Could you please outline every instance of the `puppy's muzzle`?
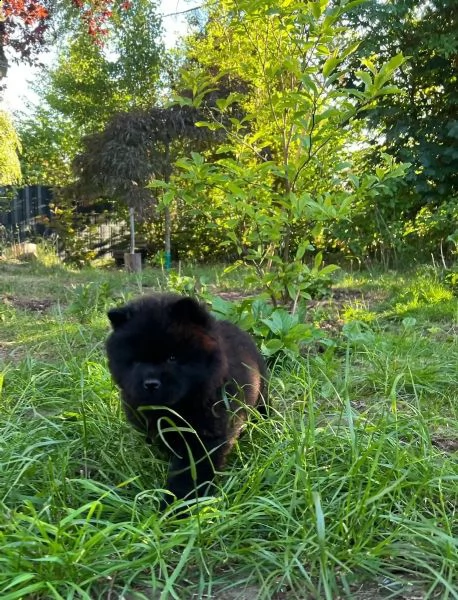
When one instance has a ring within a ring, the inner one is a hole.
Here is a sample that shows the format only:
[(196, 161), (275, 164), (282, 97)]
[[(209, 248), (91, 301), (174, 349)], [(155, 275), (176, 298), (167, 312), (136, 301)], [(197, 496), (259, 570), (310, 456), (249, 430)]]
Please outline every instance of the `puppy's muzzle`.
[(157, 378), (153, 378), (149, 377), (144, 379), (143, 385), (144, 389), (148, 391), (153, 391), (158, 390), (161, 386), (161, 381)]

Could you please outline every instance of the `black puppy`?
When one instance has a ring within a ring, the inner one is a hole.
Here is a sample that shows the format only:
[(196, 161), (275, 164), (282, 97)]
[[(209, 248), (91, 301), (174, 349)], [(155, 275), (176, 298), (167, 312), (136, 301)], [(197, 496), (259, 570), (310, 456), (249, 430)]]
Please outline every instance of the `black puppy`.
[(229, 322), (215, 320), (203, 305), (191, 298), (168, 294), (141, 298), (107, 313), (114, 329), (107, 341), (107, 351), (110, 371), (121, 392), (124, 409), (130, 422), (145, 433), (149, 440), (157, 436), (172, 455), (167, 487), (177, 498), (183, 498), (193, 491), (200, 495), (205, 494), (216, 470), (222, 470), (227, 455), (238, 437), (246, 415), (245, 405), (262, 409), (266, 400), (266, 370), (264, 362), (250, 336)]

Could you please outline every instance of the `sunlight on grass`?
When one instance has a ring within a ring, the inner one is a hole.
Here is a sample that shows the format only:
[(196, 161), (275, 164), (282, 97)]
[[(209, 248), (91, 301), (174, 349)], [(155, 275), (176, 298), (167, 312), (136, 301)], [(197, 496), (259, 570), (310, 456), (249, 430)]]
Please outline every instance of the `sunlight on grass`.
[(341, 314), (342, 319), (347, 322), (350, 321), (360, 321), (366, 323), (371, 323), (377, 320), (377, 314), (366, 307), (361, 305), (355, 304), (353, 305), (348, 305), (343, 307)]

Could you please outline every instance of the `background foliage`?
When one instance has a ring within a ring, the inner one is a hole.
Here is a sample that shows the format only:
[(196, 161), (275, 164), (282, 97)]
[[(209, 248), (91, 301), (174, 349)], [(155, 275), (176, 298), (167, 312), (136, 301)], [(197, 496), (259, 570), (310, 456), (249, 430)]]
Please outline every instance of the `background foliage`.
[(20, 141), (9, 116), (5, 111), (0, 110), (0, 185), (12, 185), (20, 182), (21, 178), (21, 171), (19, 159), (19, 153), (21, 146)]
[[(430, 259), (452, 262), (458, 207), (456, 184), (457, 141), (456, 98), (457, 15), (452, 0), (434, 0), (420, 6), (416, 2), (348, 1), (279, 4), (265, 0), (252, 2), (210, 1), (191, 14), (192, 32), (175, 51), (165, 52), (160, 41), (161, 24), (155, 3), (137, 0), (128, 4), (111, 2), (107, 6), (63, 4), (59, 27), (62, 51), (38, 87), (40, 102), (34, 111), (15, 120), (23, 148), (21, 163), (25, 183), (46, 183), (68, 191), (65, 209), (88, 199), (75, 190), (71, 162), (84, 150), (83, 137), (108, 132), (115, 120), (124, 123), (129, 142), (111, 164), (122, 164), (125, 172), (135, 156), (143, 159), (133, 166), (134, 195), (142, 195), (155, 210), (144, 208), (139, 228), (152, 256), (163, 252), (164, 229), (171, 229), (173, 258), (242, 260), (250, 263), (267, 288), (273, 284), (263, 272), (274, 268), (273, 282), (282, 281), (270, 296), (283, 298), (307, 294), (308, 269), (319, 251), (327, 263), (335, 256), (362, 263), (381, 261), (387, 266), (405, 261)], [(157, 180), (163, 179), (152, 140), (153, 128), (140, 137), (130, 136), (127, 124), (136, 122), (138, 111), (168, 110), (170, 102), (179, 98), (181, 105), (202, 109), (202, 129), (207, 128), (205, 147), (195, 134), (192, 141), (173, 140), (169, 159), (174, 187), (163, 188)], [(93, 197), (99, 193), (112, 202), (118, 218), (124, 218), (126, 198), (118, 189), (102, 190), (93, 176)], [(149, 177), (136, 177), (142, 164)], [(154, 192), (143, 189), (155, 177)]]
[(84, 135), (102, 129), (110, 117), (118, 112), (149, 105), (157, 98), (160, 58), (163, 49), (160, 37), (162, 23), (156, 13), (156, 4), (145, 0), (136, 0), (131, 3), (128, 11), (122, 8), (112, 12), (103, 45), (97, 44), (78, 19), (62, 41), (63, 47), (54, 66), (50, 68), (43, 80), (36, 85), (36, 91), (40, 100), (37, 105), (19, 117), (18, 132), (23, 141), (24, 153), (22, 159), (25, 183), (51, 184), (62, 188), (72, 182), (71, 162), (81, 147), (81, 140)]
[(394, 81), (403, 90), (402, 94), (382, 99), (377, 106), (368, 111), (366, 121), (373, 149), (369, 154), (369, 159), (375, 161), (380, 147), (399, 160), (410, 164), (406, 177), (398, 181), (375, 203), (359, 206), (358, 233), (354, 241), (348, 229), (344, 232), (353, 244), (353, 251), (362, 256), (366, 251), (376, 258), (398, 259), (407, 253), (426, 256), (431, 253), (437, 253), (441, 243), (448, 252), (453, 247), (445, 240), (455, 230), (458, 219), (457, 205), (458, 177), (456, 166), (458, 159), (457, 81), (458, 65), (458, 16), (454, 0), (435, 0), (425, 3), (408, 0), (401, 2), (384, 2), (368, 0), (346, 15), (345, 22), (358, 32), (361, 43), (356, 55), (374, 61), (376, 65), (401, 50), (409, 59), (394, 76)]

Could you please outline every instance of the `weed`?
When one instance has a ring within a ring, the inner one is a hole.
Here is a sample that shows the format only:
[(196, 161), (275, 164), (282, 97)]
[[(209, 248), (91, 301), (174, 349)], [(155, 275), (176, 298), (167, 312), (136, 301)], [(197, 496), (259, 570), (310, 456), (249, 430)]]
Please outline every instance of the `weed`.
[(105, 281), (101, 282), (92, 282), (84, 284), (71, 285), (71, 294), (67, 311), (71, 315), (75, 317), (82, 323), (87, 322), (98, 313), (107, 310), (109, 306), (119, 300), (124, 301), (127, 299), (125, 294), (116, 286), (110, 281)]
[(250, 298), (237, 302), (232, 303), (217, 297), (209, 298), (212, 304), (212, 310), (217, 317), (226, 319), (231, 321), (252, 334), (259, 344), (262, 354), (269, 359), (284, 354), (291, 358), (299, 357), (306, 345), (319, 343), (326, 346), (332, 345), (332, 341), (319, 328), (312, 324), (304, 322), (304, 307), (293, 315), (284, 308), (275, 308), (263, 299)]

